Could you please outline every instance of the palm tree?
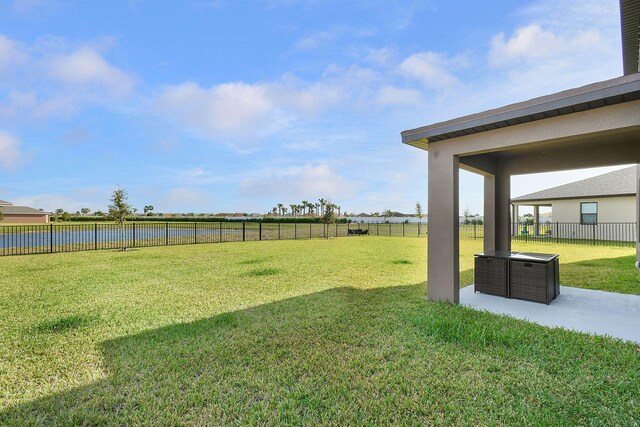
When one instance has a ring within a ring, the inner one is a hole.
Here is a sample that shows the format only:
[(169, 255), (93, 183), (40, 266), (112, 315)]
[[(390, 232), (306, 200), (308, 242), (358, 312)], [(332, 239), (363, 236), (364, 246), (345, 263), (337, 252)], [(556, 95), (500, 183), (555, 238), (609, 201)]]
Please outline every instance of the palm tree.
[(306, 209), (308, 206), (309, 202), (305, 200), (304, 200), (301, 202), (303, 207), (302, 210), (303, 208), (303, 216), (306, 215)]
[(288, 208), (283, 206), (282, 209), (282, 214), (285, 215), (286, 215), (286, 214), (288, 210)]
[(291, 210), (292, 215), (295, 216), (297, 213), (297, 205), (293, 204), (290, 204)]
[(325, 212), (325, 208), (327, 201), (325, 199), (321, 198), (319, 200), (321, 208), (321, 214), (323, 217)]
[(281, 203), (279, 203), (277, 204), (279, 215), (282, 216), (282, 213), (284, 205)]
[(336, 216), (340, 217), (341, 215), (341, 207), (337, 205), (335, 205), (335, 209), (338, 211), (338, 215)]

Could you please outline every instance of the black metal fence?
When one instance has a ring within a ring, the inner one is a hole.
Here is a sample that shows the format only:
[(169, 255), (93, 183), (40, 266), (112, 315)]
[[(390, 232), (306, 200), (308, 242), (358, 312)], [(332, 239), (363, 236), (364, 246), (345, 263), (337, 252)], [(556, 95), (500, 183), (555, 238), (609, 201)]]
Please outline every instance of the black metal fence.
[[(293, 223), (225, 222), (152, 222), (148, 223), (133, 222), (125, 224), (124, 231), (119, 225), (110, 223), (25, 225), (0, 226), (0, 256), (97, 250), (121, 248), (123, 235), (127, 248), (208, 243), (316, 238), (326, 238), (368, 235), (372, 236), (425, 237), (428, 231), (427, 224), (401, 223), (361, 223), (339, 224)], [(519, 223), (511, 225), (513, 241), (522, 241), (629, 246), (635, 245), (636, 223), (605, 223), (585, 225), (577, 223), (556, 223), (532, 224)], [(459, 230), (460, 240), (483, 240), (485, 226), (477, 224), (461, 224)]]
[(112, 249), (122, 248), (122, 236), (127, 248), (192, 244), (249, 241), (339, 237), (355, 235), (394, 236), (425, 236), (427, 229), (425, 224), (366, 224), (360, 223), (340, 224), (235, 222), (152, 222), (148, 223), (130, 222), (122, 229), (119, 225), (110, 223), (25, 225), (0, 226), (0, 256), (52, 253)]
[(512, 224), (512, 239), (516, 241), (550, 242), (555, 243), (566, 243), (619, 246), (635, 246), (637, 231), (636, 222), (627, 222), (605, 223), (590, 224), (559, 222), (551, 222), (547, 223), (522, 223)]

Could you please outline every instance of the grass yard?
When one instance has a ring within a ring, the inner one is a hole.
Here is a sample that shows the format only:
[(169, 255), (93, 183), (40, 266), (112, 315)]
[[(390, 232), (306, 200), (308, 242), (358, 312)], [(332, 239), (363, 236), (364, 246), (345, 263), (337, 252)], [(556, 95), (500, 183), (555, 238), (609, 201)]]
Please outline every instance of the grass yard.
[[(123, 253), (102, 251), (0, 258), (0, 425), (146, 424), (239, 425), (325, 424), (568, 425), (632, 425), (640, 423), (640, 352), (637, 346), (610, 339), (550, 329), (507, 318), (426, 300), (426, 241), (418, 238), (357, 237), (353, 238), (249, 242), (148, 248)], [(561, 284), (640, 294), (640, 274), (633, 267), (634, 249), (519, 243), (513, 249), (561, 254)], [(464, 241), (461, 245), (462, 283), (472, 282), (472, 254), (481, 251), (481, 241)]]

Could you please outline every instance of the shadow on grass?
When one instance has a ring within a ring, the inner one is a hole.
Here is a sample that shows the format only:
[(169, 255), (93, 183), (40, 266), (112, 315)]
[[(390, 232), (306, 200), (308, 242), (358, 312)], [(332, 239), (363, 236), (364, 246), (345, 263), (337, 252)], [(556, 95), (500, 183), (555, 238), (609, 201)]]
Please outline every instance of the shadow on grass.
[(101, 343), (107, 377), (102, 380), (0, 412), (0, 425), (190, 424), (201, 425), (254, 424), (495, 424), (587, 424), (594, 419), (605, 419), (614, 424), (633, 424), (637, 417), (640, 376), (640, 360), (633, 346), (615, 341), (549, 329), (456, 306), (426, 301), (423, 284), (366, 290), (338, 288), (281, 301), (189, 323), (173, 325)]

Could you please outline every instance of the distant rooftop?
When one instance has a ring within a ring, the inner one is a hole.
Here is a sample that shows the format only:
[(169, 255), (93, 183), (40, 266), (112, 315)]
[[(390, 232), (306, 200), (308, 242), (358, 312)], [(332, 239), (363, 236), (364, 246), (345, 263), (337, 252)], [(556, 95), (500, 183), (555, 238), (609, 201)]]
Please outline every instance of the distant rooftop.
[(8, 206), (13, 204), (7, 201), (1, 200), (0, 201), (0, 206)]
[(40, 214), (38, 215), (46, 214), (50, 214), (50, 212), (41, 211), (41, 210), (25, 206), (1, 205), (0, 206), (0, 212), (4, 214), (23, 215), (27, 215)]
[(545, 200), (597, 197), (620, 196), (636, 195), (636, 165), (626, 168), (589, 178), (563, 185), (520, 196), (512, 199), (513, 202), (536, 201)]

